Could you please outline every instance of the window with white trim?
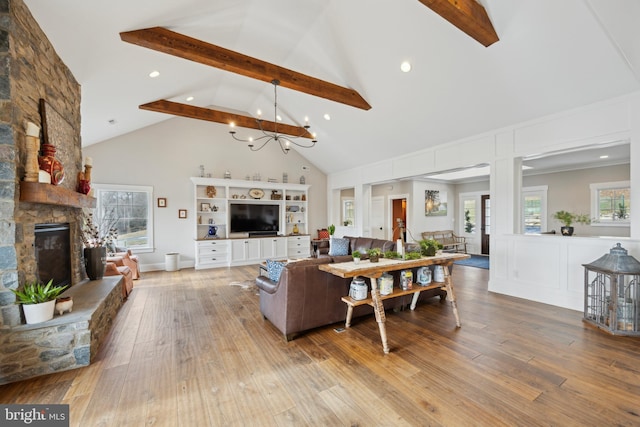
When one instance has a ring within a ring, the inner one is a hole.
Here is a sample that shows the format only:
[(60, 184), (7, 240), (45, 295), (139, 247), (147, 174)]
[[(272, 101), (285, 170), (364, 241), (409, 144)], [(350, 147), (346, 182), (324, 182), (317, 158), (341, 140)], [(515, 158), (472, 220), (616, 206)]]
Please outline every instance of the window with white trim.
[(591, 217), (593, 226), (629, 226), (630, 222), (631, 207), (630, 186), (630, 181), (617, 181), (619, 182), (596, 183), (590, 184), (591, 196)]
[(342, 198), (342, 221), (344, 226), (355, 226), (355, 206), (353, 198)]
[(153, 187), (110, 184), (92, 184), (97, 201), (96, 214), (99, 218), (106, 215), (117, 218), (118, 239), (115, 246), (131, 249), (136, 252), (145, 252), (153, 250), (153, 208), (152, 204), (153, 196)]
[(522, 216), (522, 229), (525, 234), (538, 234), (547, 231), (547, 196), (548, 186), (538, 186), (534, 187), (526, 187), (522, 189), (522, 205), (523, 209)]
[(476, 198), (471, 198), (462, 200), (463, 210), (463, 228), (465, 233), (470, 234), (475, 234), (476, 226), (476, 207), (477, 203)]

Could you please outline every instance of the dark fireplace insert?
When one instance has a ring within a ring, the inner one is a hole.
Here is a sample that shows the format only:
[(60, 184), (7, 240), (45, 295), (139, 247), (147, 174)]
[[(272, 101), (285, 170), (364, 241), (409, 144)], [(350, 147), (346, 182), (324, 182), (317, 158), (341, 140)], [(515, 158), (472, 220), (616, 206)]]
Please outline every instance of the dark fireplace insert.
[(70, 230), (69, 223), (59, 223), (55, 224), (35, 224), (35, 255), (37, 267), (38, 280), (46, 284), (49, 280), (53, 279), (53, 284), (57, 286), (62, 286), (71, 285), (71, 253)]

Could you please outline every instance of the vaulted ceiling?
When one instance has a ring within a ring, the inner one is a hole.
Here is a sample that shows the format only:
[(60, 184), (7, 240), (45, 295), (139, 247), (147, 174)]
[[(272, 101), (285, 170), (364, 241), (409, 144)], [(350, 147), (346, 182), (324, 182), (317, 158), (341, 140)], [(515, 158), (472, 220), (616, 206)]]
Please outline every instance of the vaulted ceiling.
[[(284, 87), (278, 89), (278, 102), (284, 123), (300, 126), (307, 115), (319, 141), (313, 149), (298, 151), (327, 174), (369, 163), (630, 92), (640, 90), (640, 1), (628, 0), (481, 0), (500, 40), (485, 47), (424, 5), (439, 1), (405, 0), (372, 2), (368, 0), (153, 0), (90, 2), (83, 0), (24, 0), (57, 51), (82, 86), (82, 144), (94, 144), (173, 117), (138, 107), (158, 99), (252, 116), (260, 109), (267, 115), (273, 109), (273, 87), (269, 83), (121, 41), (120, 33), (152, 27), (164, 28), (359, 92), (371, 109), (357, 108)], [(400, 72), (400, 63), (406, 60), (413, 65), (410, 73)], [(161, 75), (153, 79), (147, 75), (156, 69)]]

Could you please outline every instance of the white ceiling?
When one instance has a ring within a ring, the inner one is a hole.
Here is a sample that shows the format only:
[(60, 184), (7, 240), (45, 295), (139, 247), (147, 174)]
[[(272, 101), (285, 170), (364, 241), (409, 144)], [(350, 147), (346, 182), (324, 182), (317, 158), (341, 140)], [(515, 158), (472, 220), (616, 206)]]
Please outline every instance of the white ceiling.
[[(172, 117), (138, 109), (138, 105), (164, 98), (184, 103), (187, 96), (194, 96), (193, 105), (240, 111), (253, 116), (259, 107), (266, 114), (272, 111), (272, 85), (123, 42), (118, 33), (157, 25), (358, 91), (373, 107), (368, 112), (283, 88), (278, 91), (279, 106), (286, 123), (300, 124), (307, 115), (319, 140), (315, 148), (299, 152), (326, 173), (339, 171), (619, 95), (640, 90), (640, 2), (632, 0), (482, 0), (501, 40), (487, 49), (415, 0), (378, 1), (362, 0), (113, 0), (105, 3), (82, 0), (24, 0), (57, 51), (82, 86), (82, 144), (91, 145)], [(414, 69), (405, 75), (398, 67), (403, 60), (411, 61)], [(160, 70), (161, 76), (153, 80), (147, 76), (153, 70)], [(321, 117), (327, 112), (333, 118), (328, 122)]]

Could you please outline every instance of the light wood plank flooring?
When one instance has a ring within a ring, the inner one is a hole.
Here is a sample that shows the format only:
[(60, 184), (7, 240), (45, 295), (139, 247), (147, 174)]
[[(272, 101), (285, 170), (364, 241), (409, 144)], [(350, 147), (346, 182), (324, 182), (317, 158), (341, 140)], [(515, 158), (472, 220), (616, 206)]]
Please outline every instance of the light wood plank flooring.
[(339, 324), (311, 331), (289, 343), (260, 315), (256, 288), (228, 285), (253, 279), (258, 272), (257, 266), (213, 270), (146, 273), (118, 315), (113, 328), (94, 363), (88, 367), (0, 387), (0, 403), (69, 403), (72, 426), (302, 426), (402, 426), (585, 426), (640, 425), (640, 339), (609, 336), (582, 323), (580, 313), (487, 292), (488, 271), (459, 265), (453, 270), (463, 327), (456, 330), (450, 305), (435, 298), (411, 310), (387, 314), (387, 328), (391, 353), (384, 356), (374, 316), (354, 320), (352, 328), (343, 332), (333, 331)]

